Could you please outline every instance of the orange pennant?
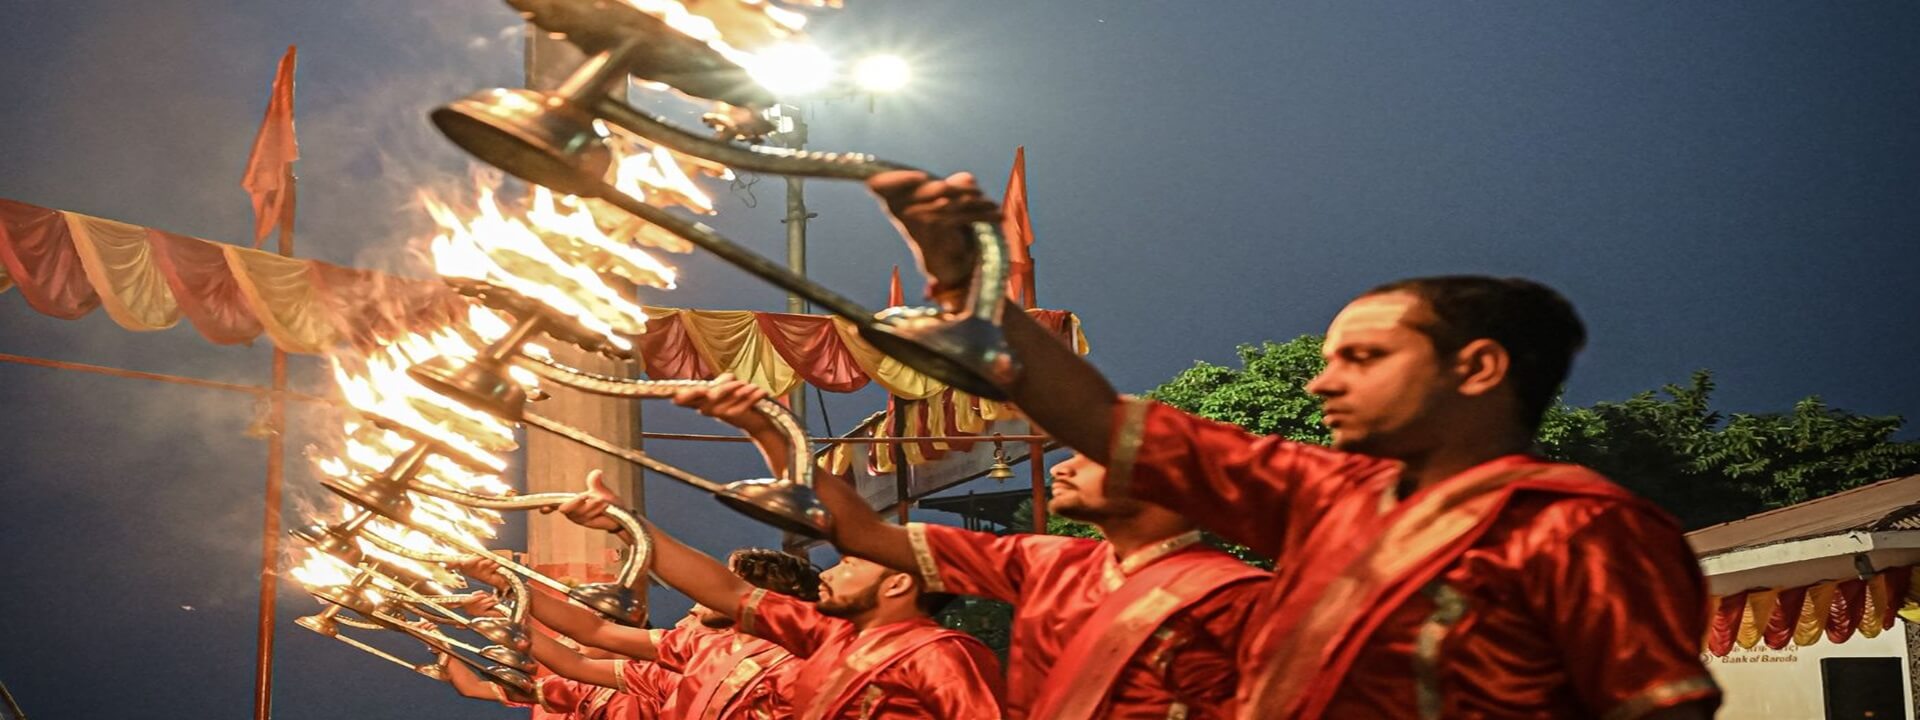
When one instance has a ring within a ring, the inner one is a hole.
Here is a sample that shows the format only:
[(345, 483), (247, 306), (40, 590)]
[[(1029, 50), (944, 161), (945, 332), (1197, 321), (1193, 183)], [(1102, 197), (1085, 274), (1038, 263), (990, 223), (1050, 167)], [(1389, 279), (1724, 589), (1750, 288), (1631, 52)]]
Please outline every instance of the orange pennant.
[(241, 185), (251, 197), (255, 215), (255, 248), (259, 249), (291, 206), (294, 194), (290, 166), (300, 156), (294, 126), (294, 78), (297, 48), (291, 45), (279, 63), (266, 113), (255, 140)]
[(1030, 308), (1035, 306), (1034, 265), (1030, 250), (1034, 237), (1028, 206), (1024, 146), (1019, 146), (1017, 150), (1005, 197), (1003, 228), (1006, 238), (1010, 269), (1008, 296), (1022, 306)]

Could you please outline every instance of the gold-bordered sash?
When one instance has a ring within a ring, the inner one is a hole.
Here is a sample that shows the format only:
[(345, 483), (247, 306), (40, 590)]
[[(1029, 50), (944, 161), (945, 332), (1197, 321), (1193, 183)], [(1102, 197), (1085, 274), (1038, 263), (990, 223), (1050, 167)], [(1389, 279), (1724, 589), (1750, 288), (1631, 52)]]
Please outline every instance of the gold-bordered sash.
[(744, 690), (774, 667), (793, 658), (785, 650), (768, 642), (746, 643), (723, 658), (718, 664), (728, 668), (725, 675), (716, 681), (704, 684), (689, 707), (699, 720), (717, 720)]
[(1314, 711), (1302, 707), (1311, 689), (1339, 683), (1352, 659), (1338, 657), (1346, 638), (1357, 635), (1363, 638), (1386, 613), (1371, 612), (1404, 599), (1383, 597), (1389, 592), (1415, 589), (1445, 567), (1435, 560), (1447, 549), (1456, 549), (1486, 528), (1511, 494), (1503, 491), (1522, 478), (1547, 471), (1553, 466), (1537, 463), (1515, 468), (1512, 461), (1495, 461), (1414, 495), (1388, 518), (1388, 525), (1322, 588), (1295, 587), (1291, 599), (1276, 610), (1285, 617), (1301, 618), (1300, 624), (1281, 637), (1263, 672), (1252, 680), (1251, 716), (1279, 718), (1309, 715)]
[(1061, 680), (1046, 685), (1043, 694), (1034, 700), (1029, 717), (1053, 720), (1091, 720), (1104, 702), (1125, 665), (1168, 618), (1206, 597), (1219, 588), (1230, 583), (1255, 580), (1267, 574), (1221, 553), (1178, 553), (1147, 566), (1129, 576), (1081, 626), (1062, 650), (1050, 674)]
[(581, 717), (590, 719), (606, 717), (605, 712), (613, 700), (619, 693), (617, 689), (601, 686), (595, 686), (589, 690), (589, 698), (585, 706), (580, 713)]
[[(949, 637), (972, 638), (963, 633), (933, 624), (915, 623), (896, 628), (884, 627), (861, 634), (874, 636), (857, 638), (814, 694), (812, 702), (796, 716), (802, 720), (824, 720), (834, 717), (860, 694), (857, 689), (870, 683), (877, 675), (926, 645)], [(941, 679), (929, 678), (929, 685), (938, 683)]]

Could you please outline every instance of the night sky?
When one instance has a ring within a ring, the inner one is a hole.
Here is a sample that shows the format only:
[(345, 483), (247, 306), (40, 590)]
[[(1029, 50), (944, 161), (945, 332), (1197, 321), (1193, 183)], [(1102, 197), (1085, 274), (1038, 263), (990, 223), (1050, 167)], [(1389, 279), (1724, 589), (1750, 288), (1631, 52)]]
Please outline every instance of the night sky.
[[(1081, 314), (1099, 363), (1123, 390), (1145, 390), (1198, 360), (1230, 361), (1234, 345), (1318, 331), (1352, 294), (1395, 277), (1451, 271), (1527, 275), (1561, 288), (1585, 314), (1593, 337), (1567, 393), (1574, 404), (1619, 398), (1713, 368), (1723, 409), (1778, 412), (1809, 393), (1858, 413), (1920, 415), (1915, 288), (1920, 286), (1920, 6), (1908, 3), (1695, 3), (1068, 2), (851, 2), (849, 11), (819, 20), (817, 38), (846, 57), (886, 49), (912, 57), (920, 74), (909, 96), (815, 103), (813, 146), (861, 150), (939, 170), (974, 170), (997, 196), (1017, 145), (1027, 145), (1042, 303)], [(234, 243), (246, 240), (251, 210), (238, 182), (280, 52), (299, 44), (300, 256), (398, 271), (427, 226), (410, 201), (416, 188), (466, 185), (467, 160), (425, 122), (431, 107), (477, 89), (520, 82), (517, 18), (488, 0), (203, 1), (11, 0), (0, 6), (0, 196)], [(248, 398), (223, 393), (0, 364), (0, 677), (36, 718), (248, 716), (264, 443), (243, 434), (256, 410)], [(280, 718), (512, 717), (292, 626), (314, 602), (283, 591), (276, 710)], [(0, 295), (0, 351), (264, 385), (268, 349), (212, 347), (187, 326), (135, 336), (97, 312), (76, 323), (40, 316), (12, 293)], [(854, 185), (811, 182), (813, 275), (869, 304), (882, 305), (889, 266), (912, 262), (872, 202)], [(653, 481), (648, 502), (656, 520), (711, 553), (776, 539), (706, 500)], [(723, 309), (783, 309), (784, 295), (704, 256), (679, 257), (683, 289), (649, 297), (654, 304)], [(714, 227), (779, 258), (779, 179), (722, 195)], [(652, 449), (717, 477), (751, 474), (751, 453), (661, 446)], [(828, 399), (835, 432), (879, 407), (870, 392)], [(295, 452), (289, 463), (289, 510), (320, 493)], [(296, 451), (328, 431), (324, 414), (298, 410), (290, 444)], [(648, 414), (651, 429), (709, 431), (715, 426), (664, 408)], [(323, 393), (316, 362), (296, 361), (301, 387)], [(672, 619), (685, 601), (661, 596), (655, 615)]]

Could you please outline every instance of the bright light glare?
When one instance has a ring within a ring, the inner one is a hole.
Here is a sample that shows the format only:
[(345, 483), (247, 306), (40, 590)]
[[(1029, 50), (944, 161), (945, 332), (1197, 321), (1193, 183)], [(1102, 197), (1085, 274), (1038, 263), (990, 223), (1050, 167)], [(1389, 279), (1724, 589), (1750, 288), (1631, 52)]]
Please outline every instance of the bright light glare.
[(911, 81), (911, 69), (906, 60), (896, 55), (885, 54), (866, 57), (857, 63), (853, 69), (854, 80), (859, 87), (870, 92), (893, 92), (903, 88)]
[(798, 44), (774, 46), (759, 53), (749, 71), (754, 80), (778, 96), (804, 95), (823, 89), (833, 82), (835, 74), (835, 63), (825, 52), (815, 46)]

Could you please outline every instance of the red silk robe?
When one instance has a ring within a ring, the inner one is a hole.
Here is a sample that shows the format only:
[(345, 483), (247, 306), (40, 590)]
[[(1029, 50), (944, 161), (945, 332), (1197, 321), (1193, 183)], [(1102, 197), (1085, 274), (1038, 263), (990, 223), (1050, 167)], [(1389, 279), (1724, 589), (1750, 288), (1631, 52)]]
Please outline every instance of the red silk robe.
[[(1129, 575), (1158, 563), (1183, 563), (1198, 567), (1225, 564), (1244, 571), (1247, 567), (1229, 555), (1198, 544), (1198, 533), (1189, 533), (1119, 561), (1110, 545), (1098, 540), (1038, 535), (997, 536), (947, 527), (908, 523), (925, 589), (1007, 600), (1014, 605), (1007, 685), (1007, 717), (1022, 719), (1054, 684), (1071, 681), (1051, 676), (1067, 645)], [(1222, 585), (1166, 619), (1155, 636), (1125, 661), (1097, 715), (1104, 718), (1161, 720), (1184, 713), (1191, 718), (1224, 717), (1236, 688), (1235, 650), (1245, 628), (1245, 617), (1262, 584), (1252, 580)]]
[(536, 688), (538, 704), (534, 708), (533, 713), (535, 720), (658, 720), (660, 706), (643, 698), (610, 688), (551, 675), (539, 679)]
[(995, 720), (1002, 717), (1003, 684), (999, 662), (990, 649), (969, 635), (943, 627), (929, 619), (900, 622), (856, 632), (851, 622), (821, 614), (813, 604), (785, 595), (755, 589), (742, 598), (738, 630), (773, 641), (801, 658), (792, 705), (799, 720)]
[(680, 673), (681, 679), (674, 690), (664, 717), (674, 720), (786, 720), (793, 716), (791, 704), (794, 676), (800, 667), (791, 654), (768, 641), (731, 631), (715, 631), (692, 625), (652, 631), (657, 653), (654, 663), (667, 670)]
[(652, 713), (642, 716), (646, 718), (664, 717), (664, 712), (681, 680), (681, 676), (653, 662), (620, 659), (616, 661), (621, 684), (618, 689), (622, 694), (632, 696), (640, 704), (650, 708)]
[(1156, 403), (1134, 400), (1120, 407), (1108, 487), (1181, 511), (1222, 536), (1278, 559), (1277, 577), (1267, 584), (1242, 653), (1241, 718), (1345, 717), (1633, 717), (1690, 700), (1717, 702), (1719, 692), (1698, 657), (1705, 622), (1706, 584), (1677, 524), (1664, 513), (1584, 468), (1520, 456), (1501, 458), (1399, 499), (1399, 464), (1248, 433), (1230, 425), (1199, 419)]

